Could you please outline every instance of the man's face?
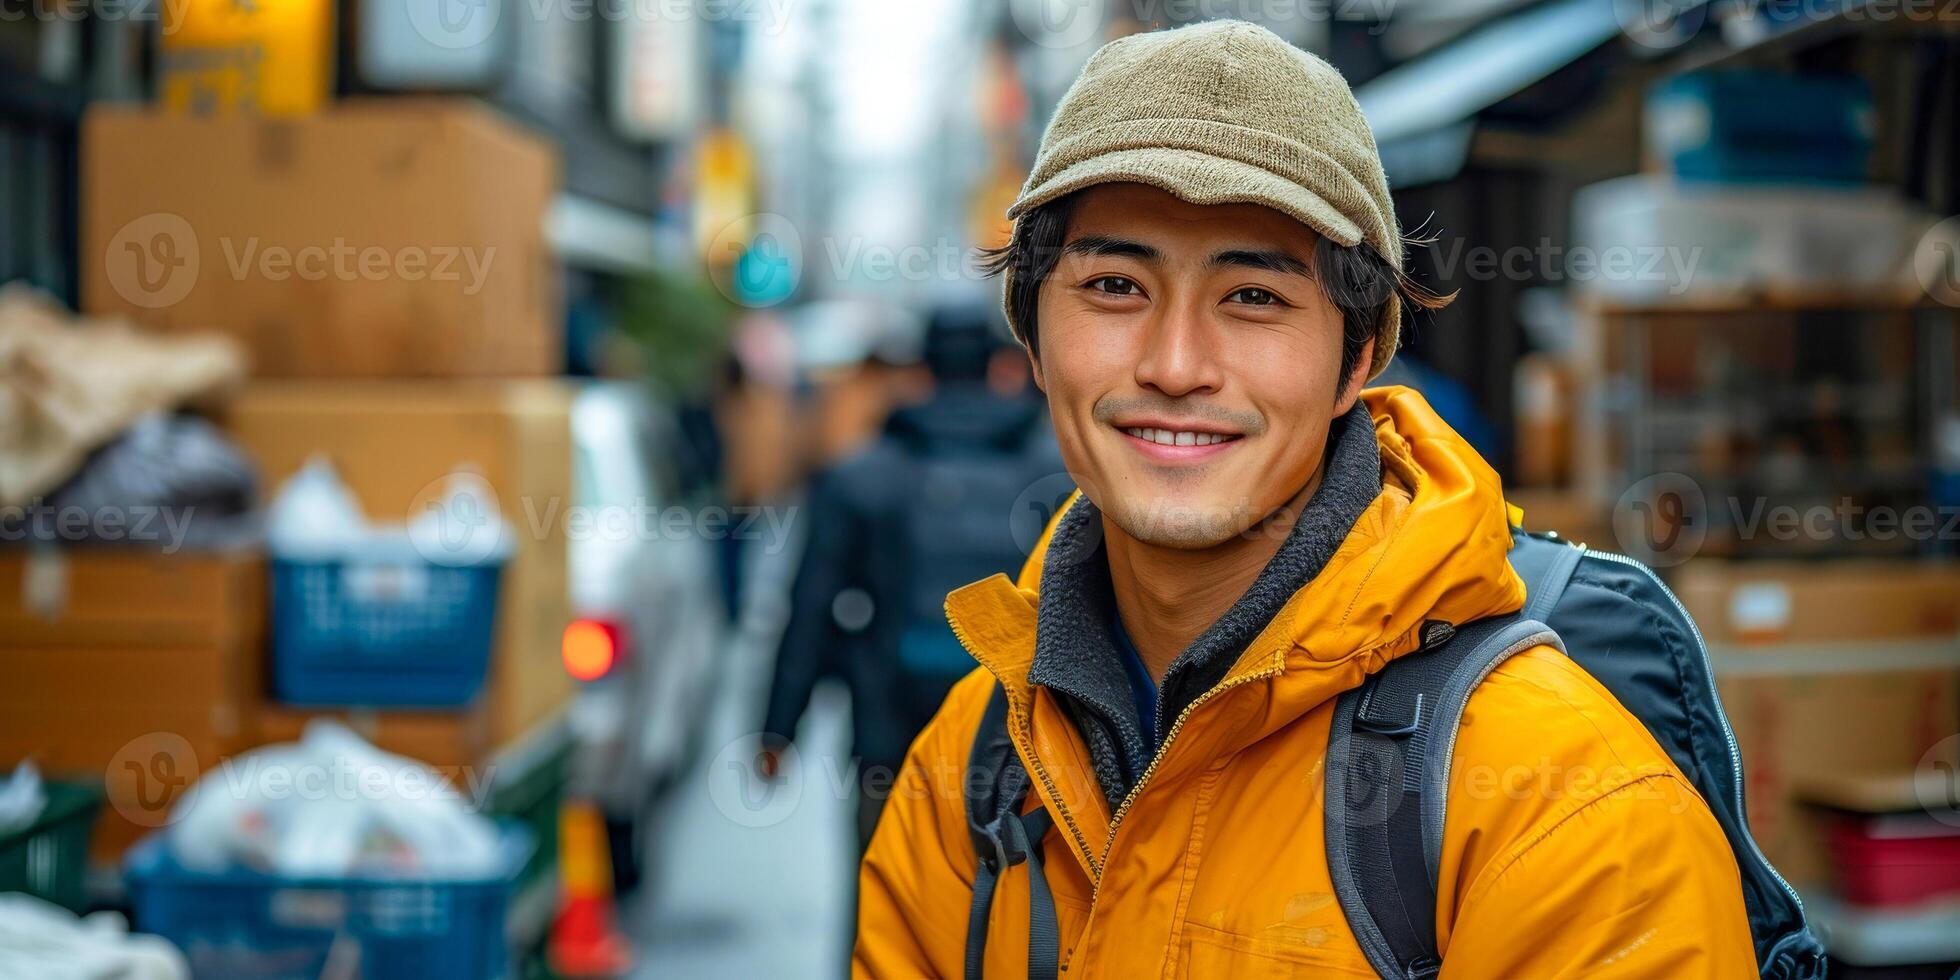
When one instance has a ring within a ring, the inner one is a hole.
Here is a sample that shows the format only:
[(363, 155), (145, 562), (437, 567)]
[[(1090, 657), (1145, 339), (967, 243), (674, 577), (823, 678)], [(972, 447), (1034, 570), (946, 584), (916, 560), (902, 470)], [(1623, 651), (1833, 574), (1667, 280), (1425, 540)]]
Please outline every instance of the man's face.
[(1039, 291), (1037, 381), (1047, 395), (1064, 460), (1092, 501), (1130, 537), (1150, 543), (1191, 549), (1213, 546), (1244, 532), (1299, 494), (1319, 467), (1332, 419), (1352, 407), (1367, 370), (1373, 342), (1348, 378), (1339, 377), (1343, 332), (1340, 314), (1310, 276), (1314, 232), (1280, 212), (1253, 204), (1192, 205), (1147, 185), (1098, 185), (1080, 193), (1064, 237), (1063, 256)]

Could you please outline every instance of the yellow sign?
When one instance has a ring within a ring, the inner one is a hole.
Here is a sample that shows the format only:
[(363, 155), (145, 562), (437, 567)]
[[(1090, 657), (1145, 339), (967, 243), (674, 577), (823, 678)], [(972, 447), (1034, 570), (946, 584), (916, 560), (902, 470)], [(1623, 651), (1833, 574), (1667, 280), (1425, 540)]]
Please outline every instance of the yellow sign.
[(332, 0), (163, 0), (171, 15), (164, 18), (159, 45), (159, 88), (162, 104), (175, 111), (196, 114), (242, 112), (292, 116), (316, 111), (331, 98), (333, 87), (334, 6)]

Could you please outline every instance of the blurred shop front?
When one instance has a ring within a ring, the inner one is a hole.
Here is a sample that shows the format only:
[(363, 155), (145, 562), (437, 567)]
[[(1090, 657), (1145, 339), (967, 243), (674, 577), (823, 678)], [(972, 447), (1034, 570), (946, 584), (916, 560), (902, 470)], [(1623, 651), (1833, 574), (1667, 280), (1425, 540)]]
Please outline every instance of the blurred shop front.
[[(1523, 524), (1655, 567), (1700, 627), (1746, 769), (1750, 822), (1767, 856), (1801, 891), (1842, 977), (1945, 977), (1960, 961), (1960, 187), (1960, 18), (1907, 0), (1442, 0), (1412, 4), (1084, 0), (393, 0), (0, 0), (0, 815), (0, 976), (427, 977), (834, 974), (844, 960), (853, 885), (852, 787), (818, 762), (850, 759), (845, 685), (819, 683), (795, 742), (805, 764), (783, 774), (758, 737), (820, 482), (886, 439), (891, 417), (933, 396), (923, 338), (936, 310), (995, 307), (974, 250), (995, 245), (1051, 110), (1094, 48), (1124, 34), (1219, 16), (1252, 18), (1343, 70), (1375, 129), (1420, 280), (1459, 299), (1408, 330), (1392, 383), (1416, 385), (1499, 470)], [(1024, 365), (1006, 357), (984, 379), (1002, 398), (1029, 397)], [(861, 596), (846, 589), (815, 604), (848, 633)]]

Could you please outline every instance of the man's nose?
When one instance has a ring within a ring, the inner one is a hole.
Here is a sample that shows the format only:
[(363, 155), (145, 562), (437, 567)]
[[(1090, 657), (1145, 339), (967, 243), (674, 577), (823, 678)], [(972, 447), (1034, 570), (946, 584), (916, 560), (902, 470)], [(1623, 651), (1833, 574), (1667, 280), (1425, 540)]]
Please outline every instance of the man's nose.
[(1223, 381), (1219, 360), (1219, 346), (1212, 325), (1195, 304), (1173, 304), (1164, 309), (1143, 336), (1144, 348), (1136, 364), (1135, 380), (1138, 385), (1172, 397), (1217, 392)]

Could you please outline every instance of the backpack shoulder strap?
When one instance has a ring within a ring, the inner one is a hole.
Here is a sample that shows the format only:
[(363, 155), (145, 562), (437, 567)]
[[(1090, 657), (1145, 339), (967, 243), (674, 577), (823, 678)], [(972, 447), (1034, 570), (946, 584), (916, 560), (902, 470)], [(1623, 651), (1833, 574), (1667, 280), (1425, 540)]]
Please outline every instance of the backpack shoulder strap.
[(1059, 931), (1052, 898), (1045, 879), (1041, 843), (1052, 823), (1047, 809), (1039, 806), (1025, 815), (1019, 812), (1029, 784), (1025, 772), (1015, 761), (1006, 723), (1007, 699), (1004, 690), (996, 684), (973, 741), (964, 793), (968, 830), (977, 857), (964, 960), (965, 980), (981, 980), (984, 972), (984, 953), (992, 903), (998, 878), (1010, 867), (1026, 862), (1030, 884), (1029, 977), (1033, 980), (1055, 980), (1059, 962)]
[(1335, 889), (1348, 922), (1378, 974), (1393, 980), (1423, 980), (1441, 972), (1435, 930), (1435, 908), (1449, 776), (1458, 725), (1471, 692), (1496, 666), (1514, 654), (1544, 643), (1563, 648), (1556, 634), (1540, 622), (1515, 614), (1473, 622), (1455, 630), (1441, 621), (1424, 624), (1422, 649), (1393, 661), (1337, 701), (1327, 749), (1325, 799), (1326, 850)]
[(1526, 604), (1520, 614), (1524, 618), (1546, 622), (1571, 581), (1586, 551), (1586, 547), (1552, 535), (1546, 536), (1513, 531), (1513, 544), (1508, 557), (1511, 565), (1527, 587)]

